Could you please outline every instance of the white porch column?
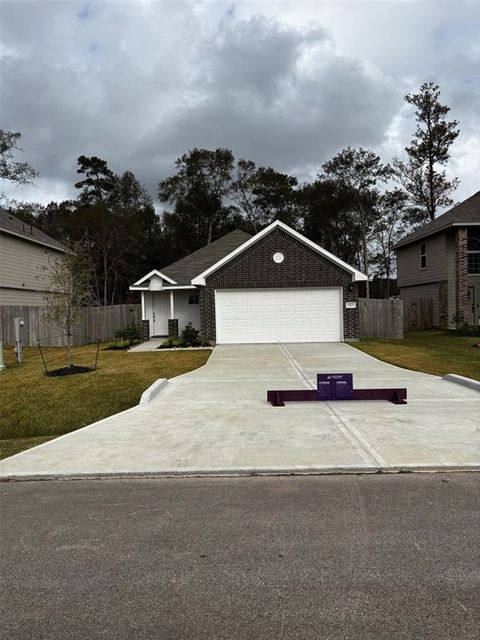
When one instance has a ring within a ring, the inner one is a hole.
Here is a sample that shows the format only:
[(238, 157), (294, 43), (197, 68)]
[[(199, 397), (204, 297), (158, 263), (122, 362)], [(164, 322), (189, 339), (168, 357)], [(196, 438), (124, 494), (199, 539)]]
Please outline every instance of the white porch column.
[(174, 311), (174, 294), (173, 290), (170, 290), (170, 318), (173, 319), (175, 318)]
[(141, 318), (142, 320), (146, 320), (145, 298), (145, 293), (143, 290), (141, 293)]

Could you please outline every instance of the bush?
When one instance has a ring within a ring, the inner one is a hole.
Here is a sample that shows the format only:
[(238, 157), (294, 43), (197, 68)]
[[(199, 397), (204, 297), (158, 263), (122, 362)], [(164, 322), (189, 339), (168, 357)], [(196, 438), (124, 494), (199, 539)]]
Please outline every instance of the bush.
[(160, 344), (159, 349), (174, 348), (182, 347), (186, 346), (184, 342), (179, 338), (176, 338), (171, 337), (167, 338)]
[(123, 329), (117, 331), (115, 335), (118, 339), (122, 340), (127, 342), (129, 347), (142, 341), (140, 333), (139, 328), (135, 323), (132, 323)]
[(460, 312), (453, 315), (452, 318), (453, 322), (457, 325), (455, 331), (457, 335), (464, 336), (470, 336), (474, 337), (476, 336), (480, 336), (480, 325), (469, 325), (464, 315)]
[(104, 346), (102, 350), (126, 350), (130, 348), (131, 346), (127, 340), (119, 340), (117, 341), (109, 342)]
[(197, 346), (199, 343), (198, 337), (200, 332), (194, 328), (190, 321), (185, 327), (181, 334), (181, 340), (184, 342), (185, 346)]

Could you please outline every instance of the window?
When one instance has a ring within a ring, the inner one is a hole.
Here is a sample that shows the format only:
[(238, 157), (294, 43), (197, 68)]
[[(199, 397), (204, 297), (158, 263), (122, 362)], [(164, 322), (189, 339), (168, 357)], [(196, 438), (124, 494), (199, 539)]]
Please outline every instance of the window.
[(422, 242), (420, 245), (420, 268), (422, 269), (426, 269), (427, 267), (427, 242)]
[(469, 275), (473, 275), (480, 274), (480, 232), (475, 232), (470, 230), (468, 230), (467, 248), (468, 272)]
[(190, 294), (189, 296), (188, 303), (191, 304), (199, 304), (199, 294)]

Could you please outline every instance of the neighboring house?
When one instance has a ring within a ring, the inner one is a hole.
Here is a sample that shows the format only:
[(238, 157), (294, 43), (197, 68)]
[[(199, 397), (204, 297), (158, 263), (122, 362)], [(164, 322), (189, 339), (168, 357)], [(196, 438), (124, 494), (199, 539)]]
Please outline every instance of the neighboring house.
[(358, 339), (357, 281), (366, 280), (366, 276), (281, 222), (276, 221), (252, 237), (238, 229), (178, 261), (159, 270), (151, 271), (129, 288), (141, 292), (143, 321), (145, 337), (175, 335), (190, 321), (206, 337), (219, 343), (326, 342)]
[(405, 237), (395, 247), (397, 254), (397, 280), (401, 298), (405, 304), (410, 304), (420, 298), (431, 298), (433, 305), (433, 324), (438, 327), (453, 328), (464, 318), (469, 324), (480, 324), (480, 319), (480, 191), (426, 225)]
[(57, 241), (33, 226), (23, 222), (5, 210), (0, 208), (0, 305), (10, 305), (41, 306), (45, 304), (44, 296), (48, 286), (48, 278), (45, 268), (52, 256), (62, 256), (66, 249)]

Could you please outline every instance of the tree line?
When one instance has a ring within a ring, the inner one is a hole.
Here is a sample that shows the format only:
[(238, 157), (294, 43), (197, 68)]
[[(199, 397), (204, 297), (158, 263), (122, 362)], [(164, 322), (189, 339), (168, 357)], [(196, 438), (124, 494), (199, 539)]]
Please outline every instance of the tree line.
[[(403, 156), (386, 163), (372, 149), (346, 147), (325, 163), (314, 180), (300, 183), (297, 178), (246, 159), (235, 160), (232, 151), (226, 148), (211, 149), (193, 148), (177, 159), (173, 175), (160, 181), (157, 196), (164, 209), (157, 214), (151, 195), (130, 170), (116, 176), (103, 158), (82, 156), (78, 158), (77, 196), (73, 199), (46, 205), (4, 200), (6, 208), (24, 221), (34, 224), (53, 237), (76, 248), (91, 264), (92, 291), (97, 304), (104, 305), (128, 301), (128, 285), (146, 272), (166, 265), (238, 228), (254, 234), (275, 220), (283, 221), (326, 249), (383, 283), (382, 295), (389, 296), (390, 281), (395, 272), (393, 246), (406, 232), (435, 218), (439, 210), (452, 204), (452, 196), (459, 179), (448, 180), (445, 172), (451, 145), (459, 134), (458, 121), (447, 121), (449, 107), (440, 103), (440, 87), (432, 83), (424, 83), (418, 92), (405, 95), (405, 101), (415, 108), (416, 128)], [(16, 162), (13, 153), (18, 149), (19, 133), (0, 131), (0, 178), (25, 184), (39, 175), (28, 163)]]

